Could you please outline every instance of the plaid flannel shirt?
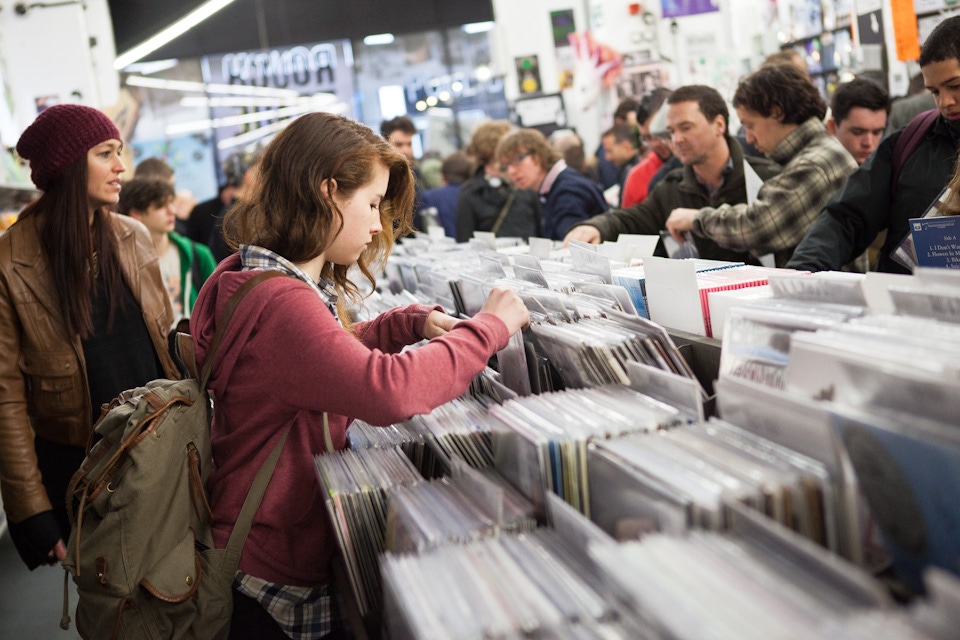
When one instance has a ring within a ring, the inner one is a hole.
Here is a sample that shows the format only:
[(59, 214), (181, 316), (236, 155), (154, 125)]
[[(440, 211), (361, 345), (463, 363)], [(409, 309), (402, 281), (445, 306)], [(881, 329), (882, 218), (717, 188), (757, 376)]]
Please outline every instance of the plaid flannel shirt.
[[(317, 587), (301, 587), (271, 583), (238, 570), (234, 582), (234, 588), (241, 593), (259, 602), (288, 636), (294, 640), (312, 640), (342, 628), (342, 616), (328, 584)], [(258, 270), (277, 270), (302, 280), (312, 288), (339, 322), (336, 309), (337, 297), (332, 279), (323, 278), (317, 283), (299, 267), (272, 251), (255, 245), (243, 245), (240, 250), (243, 271)]]
[(827, 202), (857, 168), (855, 160), (835, 138), (830, 136), (820, 119), (811, 118), (785, 137), (768, 156), (785, 167), (782, 172), (764, 182), (752, 204), (722, 205), (716, 208), (708, 207), (699, 210), (693, 222), (693, 232), (731, 250), (748, 251), (755, 256), (775, 253), (777, 267), (783, 267)]
[(321, 278), (319, 282), (314, 282), (310, 276), (294, 264), (282, 256), (265, 248), (254, 245), (241, 245), (240, 252), (243, 271), (258, 270), (277, 270), (301, 280), (307, 284), (315, 291), (337, 320), (340, 322), (336, 307), (338, 299), (334, 286), (334, 282), (328, 278)]

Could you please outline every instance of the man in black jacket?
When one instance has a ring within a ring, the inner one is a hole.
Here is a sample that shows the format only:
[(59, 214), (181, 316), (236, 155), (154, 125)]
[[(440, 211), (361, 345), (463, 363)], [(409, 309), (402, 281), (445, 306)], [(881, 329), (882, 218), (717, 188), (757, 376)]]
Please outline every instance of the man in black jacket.
[(960, 17), (952, 17), (941, 23), (926, 40), (921, 51), (920, 63), (925, 85), (935, 97), (939, 115), (914, 152), (903, 162), (897, 183), (893, 185), (895, 173), (893, 150), (903, 131), (892, 134), (882, 142), (875, 153), (857, 170), (826, 206), (794, 253), (787, 267), (814, 270), (836, 270), (862, 253), (881, 230), (888, 229), (887, 238), (881, 250), (877, 269), (884, 272), (907, 273), (907, 269), (891, 259), (891, 255), (909, 233), (908, 219), (921, 216), (950, 180), (957, 158), (960, 141)]
[[(729, 109), (719, 93), (710, 87), (695, 85), (679, 88), (669, 97), (667, 118), (675, 153), (684, 166), (669, 173), (642, 203), (626, 209), (617, 209), (594, 217), (573, 228), (566, 236), (565, 243), (574, 239), (597, 244), (602, 240), (615, 240), (622, 233), (656, 235), (665, 228), (666, 219), (675, 208), (693, 208), (744, 203), (748, 201), (744, 163), (748, 164), (760, 180), (766, 180), (779, 172), (780, 166), (765, 158), (745, 158), (739, 145), (727, 132)], [(694, 236), (693, 240), (701, 258), (756, 262), (748, 253), (723, 249), (711, 240)], [(661, 242), (657, 248), (657, 255), (666, 255)]]

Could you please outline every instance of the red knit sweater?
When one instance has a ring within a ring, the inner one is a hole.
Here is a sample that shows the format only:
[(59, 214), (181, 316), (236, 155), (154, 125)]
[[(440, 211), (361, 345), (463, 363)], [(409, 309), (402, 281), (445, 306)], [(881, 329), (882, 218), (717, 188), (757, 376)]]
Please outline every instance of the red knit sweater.
[(627, 208), (643, 202), (647, 197), (649, 183), (658, 170), (663, 166), (664, 162), (657, 154), (651, 151), (630, 172), (626, 178), (620, 204), (621, 208)]
[[(336, 543), (327, 515), (312, 458), (323, 450), (322, 412), (327, 411), (334, 447), (345, 447), (347, 426), (354, 417), (381, 426), (427, 412), (465, 392), (471, 379), (509, 339), (505, 323), (491, 314), (480, 314), (420, 348), (399, 354), (404, 345), (419, 342), (430, 307), (419, 305), (388, 311), (369, 323), (357, 325), (355, 337), (341, 327), (313, 289), (294, 278), (274, 278), (253, 289), (238, 310), (223, 343), (208, 386), (214, 392), (215, 412), (212, 429), (213, 468), (209, 482), (216, 546), (224, 547), (255, 475), (287, 426), (292, 425), (285, 447), (256, 517), (240, 561), (241, 570), (268, 581), (290, 585), (308, 586), (326, 583)], [(198, 366), (202, 364), (227, 300), (255, 271), (241, 272), (238, 254), (222, 262), (200, 292), (190, 324), (196, 342)]]

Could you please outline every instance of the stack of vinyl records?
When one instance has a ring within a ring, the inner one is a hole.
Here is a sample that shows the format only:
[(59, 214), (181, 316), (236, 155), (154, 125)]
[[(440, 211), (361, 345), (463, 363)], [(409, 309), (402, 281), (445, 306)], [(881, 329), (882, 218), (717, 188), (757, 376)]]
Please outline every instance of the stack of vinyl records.
[(838, 325), (830, 329), (795, 336), (792, 342), (786, 389), (810, 397), (828, 398), (857, 407), (886, 407), (903, 410), (954, 424), (960, 411), (960, 328), (957, 324), (929, 319), (877, 315)]
[(486, 405), (493, 401), (463, 396), (437, 408), (429, 414), (415, 416), (406, 424), (408, 428), (423, 436), (427, 443), (431, 446), (445, 467), (449, 469), (451, 459), (461, 459), (474, 468), (490, 467), (493, 463), (493, 455), (491, 449), (491, 421), (487, 414)]
[(507, 532), (529, 532), (536, 528), (533, 505), (515, 491), (510, 491), (467, 466), (459, 476), (439, 479), (395, 490), (390, 495), (386, 535), (387, 550), (394, 553), (419, 553), (448, 544), (461, 544)]
[(532, 324), (531, 329), (537, 338), (539, 347), (559, 373), (567, 388), (589, 387), (613, 383), (628, 384), (627, 362), (638, 362), (693, 379), (693, 373), (668, 334), (662, 328), (646, 319), (608, 310), (603, 318), (588, 318), (575, 323)]
[[(853, 608), (866, 606), (854, 594), (850, 596), (824, 581), (816, 581), (812, 573), (785, 558), (779, 566), (759, 557), (754, 549), (714, 533), (694, 532), (687, 536), (649, 535), (641, 541), (593, 549), (597, 561), (623, 590), (637, 611), (662, 630), (663, 637), (696, 640), (719, 638), (739, 639), (860, 637), (843, 628), (843, 621)], [(786, 569), (798, 569), (795, 573), (787, 575)]]
[(364, 615), (379, 608), (381, 595), (378, 556), (383, 552), (387, 513), (387, 494), (390, 488), (413, 485), (424, 481), (406, 455), (398, 448), (384, 449), (347, 450), (315, 456), (315, 465), (325, 496), (325, 500), (343, 557), (349, 581), (360, 612)]
[(385, 554), (382, 561), (385, 598), (384, 621), (389, 637), (395, 640), (435, 638), (638, 638), (644, 637), (643, 629), (632, 621), (631, 617), (615, 608), (614, 599), (607, 594), (598, 592), (581, 579), (578, 562), (568, 562), (569, 548), (556, 543), (556, 536), (544, 535), (539, 530), (531, 534), (508, 535), (457, 546), (443, 547), (418, 556)]
[(617, 537), (628, 537), (632, 523), (645, 518), (652, 529), (679, 534), (690, 528), (725, 530), (729, 521), (728, 504), (745, 505), (822, 545), (837, 549), (839, 536), (835, 517), (838, 498), (827, 469), (819, 462), (722, 421), (713, 420), (705, 426), (690, 425), (653, 435), (632, 434), (619, 438), (597, 442), (588, 453), (591, 517), (602, 529)]
[(590, 514), (587, 462), (587, 446), (589, 442), (610, 438), (633, 432), (652, 431), (677, 425), (684, 419), (678, 409), (623, 386), (609, 385), (600, 387), (570, 390), (520, 398), (489, 408), (489, 415), (498, 423), (493, 437), (497, 470), (535, 504), (540, 514), (543, 510), (547, 493), (555, 493), (584, 514)]
[(784, 537), (775, 531), (761, 531), (762, 523), (750, 521), (743, 531), (728, 535), (697, 531), (685, 536), (649, 535), (638, 542), (591, 546), (591, 554), (622, 598), (624, 606), (642, 615), (645, 622), (659, 633), (652, 637), (682, 640), (763, 640), (774, 638), (805, 640), (812, 638), (859, 640), (944, 640), (956, 636), (956, 600), (960, 593), (960, 583), (937, 575), (935, 600), (907, 609), (897, 608), (881, 584), (860, 570), (799, 539)]
[(832, 327), (862, 315), (865, 311), (863, 307), (825, 303), (816, 304), (779, 298), (755, 301), (731, 309), (725, 322), (719, 372), (721, 376), (735, 376), (780, 389), (785, 388), (787, 370), (790, 360), (791, 339), (793, 335)]
[(347, 434), (350, 449), (357, 450), (373, 448), (382, 449), (398, 447), (405, 453), (424, 478), (437, 477), (441, 472), (441, 467), (431, 447), (427, 445), (422, 433), (415, 431), (406, 423), (395, 424), (384, 427), (375, 427), (360, 420), (354, 420), (348, 429)]

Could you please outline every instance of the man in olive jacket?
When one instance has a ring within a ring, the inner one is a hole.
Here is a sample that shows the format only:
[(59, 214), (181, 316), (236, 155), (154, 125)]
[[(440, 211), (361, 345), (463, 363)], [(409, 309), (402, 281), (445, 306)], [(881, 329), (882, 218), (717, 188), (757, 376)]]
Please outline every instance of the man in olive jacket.
[[(699, 84), (679, 88), (668, 100), (667, 119), (675, 154), (685, 166), (669, 173), (656, 187), (644, 202), (626, 209), (616, 209), (589, 219), (570, 230), (564, 243), (574, 239), (592, 243), (608, 240), (613, 241), (622, 233), (654, 235), (665, 229), (666, 220), (674, 209), (712, 207), (722, 204), (746, 203), (748, 199), (744, 163), (748, 164), (761, 182), (780, 172), (780, 166), (767, 158), (745, 157), (738, 143), (728, 135), (729, 112), (725, 102), (716, 90)], [(694, 236), (693, 240), (701, 258), (757, 263), (751, 254), (724, 249), (709, 239)], [(656, 255), (666, 255), (662, 242), (657, 247)]]

